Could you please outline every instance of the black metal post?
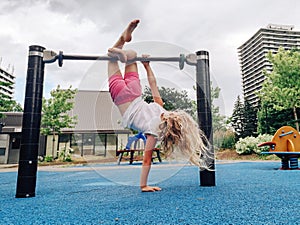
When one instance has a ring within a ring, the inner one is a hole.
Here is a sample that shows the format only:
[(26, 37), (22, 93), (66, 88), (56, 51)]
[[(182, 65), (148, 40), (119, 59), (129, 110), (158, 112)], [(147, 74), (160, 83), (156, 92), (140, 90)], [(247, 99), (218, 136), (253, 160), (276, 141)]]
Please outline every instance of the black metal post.
[(43, 51), (44, 47), (34, 45), (29, 47), (28, 69), (27, 72), (26, 87), (23, 118), (22, 129), (22, 135), (19, 162), (17, 183), (16, 198), (21, 198), (34, 197), (35, 195), (38, 153), (40, 130), (42, 103), (43, 92), (44, 72)]
[[(206, 51), (196, 51), (197, 59), (196, 71), (197, 93), (197, 109), (199, 126), (203, 131), (210, 143), (210, 155), (213, 161), (210, 169), (215, 169), (213, 142), (212, 118), (211, 105), (211, 94), (209, 64), (209, 53)], [(200, 170), (200, 186), (215, 186), (215, 170)]]

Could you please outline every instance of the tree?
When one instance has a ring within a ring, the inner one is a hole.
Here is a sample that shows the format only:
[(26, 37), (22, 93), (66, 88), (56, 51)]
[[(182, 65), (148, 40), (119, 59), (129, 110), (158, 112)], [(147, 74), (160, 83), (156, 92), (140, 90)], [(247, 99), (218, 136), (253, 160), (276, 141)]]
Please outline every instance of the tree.
[(275, 54), (268, 52), (267, 57), (273, 66), (273, 69), (271, 73), (264, 72), (266, 77), (261, 90), (260, 89), (259, 96), (262, 103), (270, 105), (277, 110), (291, 110), (293, 113), (296, 128), (299, 132), (298, 114), (297, 110), (300, 106), (300, 81), (299, 77), (300, 73), (300, 55), (299, 51), (295, 49), (291, 50), (284, 50), (283, 48), (279, 48), (278, 52)]
[(294, 124), (293, 113), (290, 109), (281, 110), (277, 110), (270, 104), (263, 103), (259, 108), (258, 115), (258, 133), (261, 134), (269, 134), (273, 135), (278, 129), (284, 125), (291, 126), (295, 125)]
[[(2, 112), (19, 112), (23, 111), (21, 105), (14, 100), (9, 97), (9, 96), (5, 94), (0, 92), (0, 114), (0, 118), (3, 118), (5, 114), (1, 113)], [(1, 86), (6, 87), (10, 87), (12, 84), (13, 83), (5, 82), (0, 81), (0, 88)]]
[(256, 136), (257, 134), (257, 109), (255, 108), (245, 99), (244, 103), (241, 101), (240, 96), (238, 96), (234, 106), (232, 117), (230, 118), (231, 124), (234, 129), (237, 141), (240, 138), (244, 138), (248, 136)]
[(244, 113), (243, 118), (244, 116), (244, 122), (243, 127), (244, 125), (243, 131), (243, 135), (241, 135), (245, 137), (250, 136), (256, 136), (257, 132), (257, 108), (254, 107), (246, 100), (245, 99), (243, 113)]
[[(196, 113), (195, 108), (195, 101), (194, 101), (188, 97), (188, 93), (184, 90), (180, 92), (174, 88), (172, 88), (158, 87), (161, 97), (164, 103), (164, 108), (167, 110), (174, 110), (178, 109), (183, 110), (190, 114), (190, 115), (195, 116)], [(151, 89), (147, 86), (146, 85), (143, 95), (144, 100), (149, 103), (154, 101), (151, 93)]]
[(41, 134), (48, 135), (52, 134), (53, 136), (52, 154), (54, 155), (54, 149), (55, 135), (61, 133), (61, 129), (66, 128), (72, 128), (76, 125), (77, 121), (77, 116), (69, 116), (68, 113), (74, 106), (74, 102), (73, 100), (77, 91), (76, 89), (72, 90), (70, 85), (68, 89), (62, 90), (59, 85), (55, 89), (50, 92), (51, 96), (49, 99), (43, 99), (42, 115), (42, 119), (41, 121), (42, 125), (41, 130)]
[(211, 102), (212, 102), (211, 106), (212, 116), (213, 130), (214, 134), (216, 131), (225, 131), (226, 129), (226, 117), (220, 114), (220, 111), (219, 106), (216, 106), (212, 103), (214, 103), (214, 100), (218, 99), (220, 94), (220, 90), (222, 90), (218, 87), (216, 87), (214, 88), (211, 84)]
[(233, 113), (231, 119), (230, 119), (232, 127), (233, 127), (236, 135), (237, 140), (238, 139), (242, 137), (243, 137), (244, 131), (244, 106), (242, 102), (241, 101), (240, 96), (238, 96), (236, 101), (234, 105)]

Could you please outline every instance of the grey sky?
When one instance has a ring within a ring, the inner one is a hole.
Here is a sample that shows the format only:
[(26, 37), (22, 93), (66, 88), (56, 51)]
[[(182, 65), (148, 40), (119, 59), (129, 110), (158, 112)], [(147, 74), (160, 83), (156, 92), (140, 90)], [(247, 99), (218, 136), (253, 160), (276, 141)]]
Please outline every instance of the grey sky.
[[(17, 80), (15, 96), (18, 102), (23, 102), (24, 94), (24, 84), (26, 75), (28, 46), (37, 44), (56, 51), (62, 50), (66, 53), (105, 54), (108, 47), (110, 47), (130, 20), (138, 18), (142, 21), (134, 34), (133, 42), (144, 43), (142, 50), (154, 53), (159, 53), (151, 48), (151, 41), (162, 42), (177, 46), (190, 52), (204, 49), (210, 52), (211, 75), (215, 85), (219, 86), (222, 94), (220, 104), (223, 113), (229, 116), (232, 112), (233, 105), (238, 95), (241, 95), (241, 81), (240, 70), (237, 53), (237, 48), (252, 36), (259, 28), (267, 26), (269, 23), (278, 24), (294, 25), (296, 30), (300, 30), (300, 2), (296, 0), (251, 0), (247, 1), (237, 0), (191, 0), (187, 1), (177, 0), (168, 1), (156, 0), (143, 1), (139, 0), (47, 0), (1, 0), (0, 5), (0, 57), (2, 57), (2, 67), (7, 68), (9, 64), (14, 65)], [(104, 63), (97, 66), (93, 63), (71, 62), (65, 62), (63, 68), (58, 68), (57, 64), (47, 65), (46, 70), (45, 89), (46, 93), (58, 84), (64, 87), (71, 85), (78, 87), (84, 86), (86, 88), (97, 89), (102, 85), (96, 84), (103, 81), (97, 80), (97, 68), (104, 77), (106, 69)], [(167, 71), (164, 78), (181, 87), (184, 77), (177, 74), (175, 67), (173, 72), (167, 68), (162, 69)], [(156, 74), (161, 73), (157, 67)], [(90, 78), (89, 84), (84, 82)]]

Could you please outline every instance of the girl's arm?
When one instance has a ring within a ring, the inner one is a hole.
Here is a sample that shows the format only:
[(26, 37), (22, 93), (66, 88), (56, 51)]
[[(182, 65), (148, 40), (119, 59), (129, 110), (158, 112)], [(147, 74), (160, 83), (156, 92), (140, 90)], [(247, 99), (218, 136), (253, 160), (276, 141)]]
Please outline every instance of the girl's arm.
[(140, 187), (143, 193), (144, 192), (149, 192), (160, 191), (161, 189), (162, 188), (150, 186), (147, 185), (148, 177), (151, 168), (152, 158), (152, 153), (156, 143), (156, 139), (155, 137), (151, 135), (147, 135), (147, 137), (144, 155), (143, 160), (143, 164), (141, 174), (140, 183)]
[[(149, 61), (147, 62), (142, 62), (147, 73), (148, 82), (150, 87), (154, 102), (158, 103), (159, 105), (163, 106), (163, 102), (161, 98), (160, 94), (158, 90), (156, 79), (152, 69), (150, 65)], [(143, 55), (143, 57), (148, 57), (147, 55)]]

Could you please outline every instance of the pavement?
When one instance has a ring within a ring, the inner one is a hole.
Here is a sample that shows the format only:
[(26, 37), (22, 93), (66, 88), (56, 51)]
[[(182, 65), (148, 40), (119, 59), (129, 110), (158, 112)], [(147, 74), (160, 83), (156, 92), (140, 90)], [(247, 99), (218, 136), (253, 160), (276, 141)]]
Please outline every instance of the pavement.
[(278, 170), (281, 162), (217, 162), (216, 167), (216, 187), (203, 187), (199, 185), (199, 172), (197, 167), (181, 164), (158, 163), (154, 164), (151, 171), (150, 182), (163, 188), (161, 192), (147, 193), (141, 193), (138, 186), (139, 174), (141, 166), (138, 162), (132, 165), (124, 163), (118, 166), (111, 163), (68, 166), (55, 166), (39, 167), (37, 175), (36, 197), (28, 198), (15, 198), (17, 173), (16, 167), (0, 168), (0, 224), (130, 224), (256, 224), (300, 224), (300, 170)]

